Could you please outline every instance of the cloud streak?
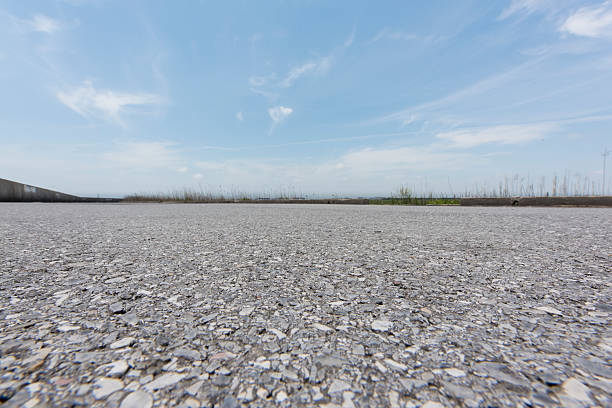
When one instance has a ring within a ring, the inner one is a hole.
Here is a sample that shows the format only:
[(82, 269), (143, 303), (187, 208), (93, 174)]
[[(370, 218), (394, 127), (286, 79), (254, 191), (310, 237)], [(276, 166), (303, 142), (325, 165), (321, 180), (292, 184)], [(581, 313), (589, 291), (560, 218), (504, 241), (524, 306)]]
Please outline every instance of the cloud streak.
[(162, 100), (159, 95), (147, 93), (135, 93), (117, 92), (109, 90), (97, 90), (93, 85), (91, 81), (85, 81), (82, 85), (71, 90), (67, 91), (60, 91), (55, 94), (58, 100), (75, 112), (86, 118), (98, 118), (108, 120), (123, 125), (121, 115), (127, 113), (130, 108), (148, 106), (160, 104)]
[(533, 13), (550, 7), (552, 3), (548, 0), (512, 0), (511, 4), (506, 8), (502, 12), (499, 17), (500, 20), (502, 20), (518, 14), (529, 15)]
[(326, 56), (315, 61), (311, 61), (295, 67), (291, 69), (285, 78), (281, 81), (280, 86), (287, 88), (288, 87), (292, 86), (294, 82), (304, 75), (312, 73), (322, 75), (326, 73), (331, 66), (332, 62), (332, 56)]
[(275, 124), (277, 124), (281, 122), (287, 118), (293, 111), (293, 109), (288, 107), (281, 106), (277, 106), (268, 109), (269, 116), (270, 116), (274, 123)]
[(579, 36), (595, 38), (612, 38), (612, 1), (607, 1), (597, 6), (590, 6), (581, 8), (569, 17), (560, 28), (560, 31)]
[(395, 31), (388, 28), (384, 28), (380, 31), (373, 37), (365, 43), (367, 45), (375, 43), (381, 40), (391, 40), (398, 41), (398, 40), (405, 41), (417, 39), (417, 35), (412, 33), (408, 33), (400, 31)]
[(41, 15), (35, 15), (29, 23), (34, 31), (49, 33), (49, 34), (57, 31), (61, 29), (61, 25), (58, 21), (47, 16)]
[(173, 143), (161, 142), (123, 142), (119, 143), (115, 143), (115, 147), (101, 155), (102, 160), (117, 167), (140, 171), (144, 171), (157, 168), (166, 168), (173, 169), (178, 172), (186, 172), (187, 168), (178, 164), (181, 162), (179, 154), (173, 147)]
[(471, 148), (486, 144), (491, 144), (514, 145), (521, 144), (544, 138), (551, 132), (557, 128), (554, 124), (546, 123), (544, 124), (520, 125), (505, 125), (480, 128), (464, 129), (438, 133), (436, 138), (450, 143), (450, 147), (461, 148)]

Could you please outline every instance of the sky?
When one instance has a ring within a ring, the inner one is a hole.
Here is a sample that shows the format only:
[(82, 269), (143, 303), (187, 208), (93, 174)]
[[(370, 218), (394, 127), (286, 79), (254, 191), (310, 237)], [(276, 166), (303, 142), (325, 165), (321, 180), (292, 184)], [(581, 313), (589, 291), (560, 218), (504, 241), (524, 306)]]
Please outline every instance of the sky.
[[(418, 193), (455, 193), (496, 188), (503, 179), (517, 177), (549, 188), (554, 175), (569, 178), (601, 193), (604, 149), (612, 149), (612, 1), (545, 0), (475, 1), (219, 1), (3, 0), (0, 6), (0, 177), (78, 195), (107, 196), (189, 189), (225, 193), (370, 196), (388, 195), (403, 185)], [(609, 155), (606, 181), (611, 191), (612, 159)]]

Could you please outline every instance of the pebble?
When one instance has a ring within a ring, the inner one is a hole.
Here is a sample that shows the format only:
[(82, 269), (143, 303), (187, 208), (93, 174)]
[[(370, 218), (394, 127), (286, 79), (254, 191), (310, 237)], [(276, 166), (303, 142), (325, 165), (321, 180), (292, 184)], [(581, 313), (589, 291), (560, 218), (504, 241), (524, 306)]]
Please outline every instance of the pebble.
[(240, 316), (245, 317), (243, 316), (248, 316), (254, 311), (254, 307), (245, 307), (240, 310), (239, 315)]
[(392, 359), (385, 359), (384, 361), (387, 366), (392, 369), (398, 371), (406, 371), (409, 367)]
[(153, 403), (153, 399), (152, 395), (144, 391), (134, 391), (127, 395), (122, 401), (119, 408), (148, 408), (152, 407)]
[(330, 394), (344, 392), (342, 391), (350, 390), (351, 386), (346, 382), (341, 380), (335, 379), (331, 384), (328, 389), (328, 393)]
[(119, 360), (99, 367), (98, 370), (107, 370), (106, 375), (110, 377), (120, 377), (124, 375), (127, 371), (129, 367), (125, 360)]
[(176, 357), (182, 358), (193, 361), (198, 360), (200, 360), (201, 356), (199, 352), (198, 351), (186, 348), (180, 348), (176, 350), (175, 350), (173, 354)]
[(132, 346), (136, 341), (136, 339), (132, 337), (125, 337), (110, 344), (110, 348), (113, 349), (117, 349)]
[(316, 329), (326, 333), (334, 331), (334, 329), (328, 326), (318, 323), (314, 323), (313, 326)]
[(281, 391), (276, 394), (275, 401), (277, 403), (282, 403), (288, 399), (288, 396), (286, 392), (281, 390)]
[(109, 307), (109, 310), (114, 314), (121, 314), (126, 312), (124, 304), (121, 302), (114, 302), (116, 303), (112, 303)]
[(93, 394), (94, 398), (99, 400), (105, 398), (111, 394), (119, 390), (123, 389), (124, 385), (122, 381), (118, 379), (110, 378), (97, 378), (94, 384)]
[(589, 388), (576, 378), (569, 378), (563, 382), (561, 386), (563, 393), (574, 400), (588, 404), (593, 404), (592, 400), (590, 396), (590, 392)]
[(451, 376), (456, 378), (465, 377), (466, 375), (466, 373), (462, 370), (455, 368), (448, 368), (444, 369), (445, 373)]
[(144, 385), (144, 388), (148, 391), (152, 392), (153, 391), (171, 386), (179, 383), (182, 379), (186, 377), (186, 374), (176, 373), (165, 373), (156, 378), (152, 381)]
[(539, 307), (536, 307), (536, 309), (547, 313), (553, 315), (562, 316), (563, 314), (562, 312), (552, 307), (548, 306), (543, 306)]
[(393, 322), (392, 322), (385, 320), (374, 320), (371, 325), (371, 328), (376, 331), (385, 332), (390, 330), (394, 326)]

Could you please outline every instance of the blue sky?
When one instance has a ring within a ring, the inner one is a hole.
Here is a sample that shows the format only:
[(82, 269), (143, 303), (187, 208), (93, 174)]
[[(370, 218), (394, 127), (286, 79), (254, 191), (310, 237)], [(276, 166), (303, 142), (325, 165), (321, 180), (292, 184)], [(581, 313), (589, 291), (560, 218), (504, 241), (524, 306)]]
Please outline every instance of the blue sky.
[(128, 1), (83, 0), (7, 1), (0, 2), (0, 177), (84, 195), (117, 195), (187, 188), (264, 193), (387, 195), (403, 184), (419, 192), (455, 192), (496, 187), (505, 176), (519, 176), (548, 186), (554, 174), (567, 176), (601, 190), (603, 148), (612, 148), (612, 1), (543, 0), (394, 2), (252, 1)]

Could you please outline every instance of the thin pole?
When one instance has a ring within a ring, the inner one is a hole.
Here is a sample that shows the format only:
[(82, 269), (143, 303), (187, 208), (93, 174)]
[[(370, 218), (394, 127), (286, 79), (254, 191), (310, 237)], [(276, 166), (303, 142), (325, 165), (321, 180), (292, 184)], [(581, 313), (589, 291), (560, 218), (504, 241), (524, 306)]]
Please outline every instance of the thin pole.
[(610, 154), (610, 150), (607, 150), (607, 147), (602, 154), (603, 158), (603, 170), (602, 189), (602, 195), (605, 196), (606, 194), (606, 159), (609, 154)]

